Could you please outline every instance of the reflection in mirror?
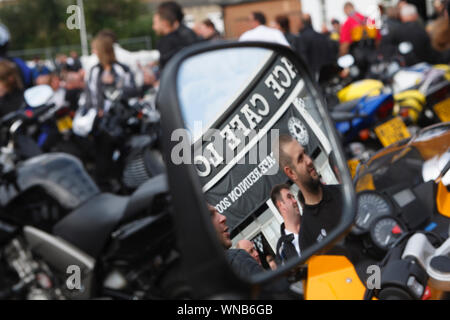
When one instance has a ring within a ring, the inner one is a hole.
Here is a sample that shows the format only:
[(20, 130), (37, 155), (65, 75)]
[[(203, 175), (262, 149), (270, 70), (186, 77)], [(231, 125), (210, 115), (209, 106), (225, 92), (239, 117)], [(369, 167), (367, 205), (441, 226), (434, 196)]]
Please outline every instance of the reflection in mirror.
[[(244, 277), (251, 277), (256, 271), (265, 272), (278, 268), (291, 258), (297, 258), (310, 246), (325, 239), (340, 222), (342, 202), (339, 173), (334, 163), (333, 149), (318, 106), (310, 94), (310, 83), (288, 58), (264, 48), (227, 48), (198, 54), (185, 60), (180, 67), (177, 77), (177, 85), (181, 110), (188, 133), (184, 135), (178, 132), (172, 136), (173, 141), (189, 136), (189, 150), (181, 148), (173, 151), (172, 158), (177, 156), (195, 165), (211, 215), (214, 227), (232, 265)], [(254, 269), (241, 267), (242, 262), (253, 265)], [(244, 252), (246, 259), (238, 256)]]

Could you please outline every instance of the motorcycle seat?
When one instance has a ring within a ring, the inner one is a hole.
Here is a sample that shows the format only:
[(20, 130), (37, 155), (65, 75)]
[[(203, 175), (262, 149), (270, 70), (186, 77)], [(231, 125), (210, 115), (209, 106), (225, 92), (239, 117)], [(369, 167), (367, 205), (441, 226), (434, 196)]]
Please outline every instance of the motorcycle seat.
[(165, 174), (161, 174), (150, 179), (137, 188), (130, 197), (123, 216), (122, 218), (122, 222), (129, 221), (133, 219), (137, 213), (139, 213), (146, 209), (150, 209), (156, 196), (169, 191), (167, 180), (167, 176)]
[(57, 223), (53, 229), (53, 234), (60, 237), (76, 246), (93, 257), (97, 257), (106, 244), (112, 232), (120, 222), (123, 217), (130, 198), (106, 193), (102, 193), (95, 196), (72, 212)]
[(356, 99), (346, 102), (342, 103), (337, 105), (332, 108), (332, 111), (349, 112), (353, 110), (358, 104), (360, 100), (361, 99)]

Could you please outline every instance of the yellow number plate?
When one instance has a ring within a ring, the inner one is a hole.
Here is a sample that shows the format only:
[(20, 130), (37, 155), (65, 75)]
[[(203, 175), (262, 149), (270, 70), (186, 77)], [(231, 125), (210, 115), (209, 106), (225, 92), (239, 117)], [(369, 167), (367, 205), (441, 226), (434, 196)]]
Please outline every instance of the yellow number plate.
[(448, 98), (445, 100), (440, 102), (434, 106), (434, 110), (435, 112), (442, 122), (446, 122), (450, 121), (450, 98)]
[(411, 136), (406, 126), (400, 117), (396, 117), (380, 125), (375, 128), (375, 132), (377, 136), (381, 142), (384, 147), (388, 146), (398, 141), (402, 140)]
[(357, 159), (351, 159), (347, 161), (348, 167), (352, 177), (353, 179), (355, 176), (357, 167), (360, 161)]
[(59, 132), (63, 133), (71, 129), (72, 127), (72, 121), (71, 117), (67, 116), (66, 116), (58, 120), (57, 121), (57, 125)]

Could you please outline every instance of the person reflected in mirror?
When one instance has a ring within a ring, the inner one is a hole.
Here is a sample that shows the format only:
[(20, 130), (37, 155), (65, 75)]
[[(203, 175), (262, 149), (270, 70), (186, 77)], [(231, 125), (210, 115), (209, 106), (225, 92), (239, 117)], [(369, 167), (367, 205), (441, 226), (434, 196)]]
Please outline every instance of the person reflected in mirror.
[(336, 228), (339, 223), (342, 212), (342, 188), (338, 185), (326, 185), (321, 182), (321, 178), (315, 167), (311, 158), (306, 152), (304, 147), (295, 139), (291, 135), (282, 134), (279, 138), (279, 147), (278, 153), (280, 169), (299, 187), (299, 193), (298, 198), (301, 203), (303, 213), (301, 219), (300, 246), (301, 250), (305, 250), (316, 243), (321, 241), (331, 232)]
[(276, 251), (278, 259), (283, 264), (288, 260), (297, 257), (301, 255), (299, 237), (301, 222), (301, 217), (299, 207), (297, 201), (292, 193), (291, 193), (289, 184), (281, 184), (274, 186), (271, 192), (271, 199), (281, 215), (284, 221), (280, 227), (280, 233), (281, 235), (277, 242)]
[(192, 30), (183, 24), (184, 13), (181, 6), (177, 2), (171, 1), (162, 2), (158, 7), (153, 17), (153, 23), (152, 27), (156, 34), (160, 36), (160, 37), (157, 43), (157, 49), (160, 54), (160, 69), (162, 70), (170, 59), (183, 48), (199, 41), (199, 39), (193, 30)]
[(270, 254), (269, 254), (267, 255), (266, 256), (266, 261), (269, 266), (271, 270), (276, 270), (278, 266), (274, 256)]
[(259, 41), (276, 43), (290, 47), (288, 42), (283, 34), (280, 30), (266, 26), (266, 16), (262, 12), (256, 11), (250, 14), (248, 19), (249, 21), (250, 30), (246, 31), (240, 36), (239, 41)]
[(260, 272), (264, 272), (262, 268), (251, 255), (242, 249), (230, 249), (232, 245), (232, 242), (230, 238), (229, 228), (226, 224), (227, 219), (225, 215), (220, 214), (214, 206), (208, 204), (208, 209), (211, 215), (212, 222), (220, 242), (226, 250), (226, 255), (227, 259), (231, 266), (238, 274), (244, 278), (248, 278), (253, 274)]
[(242, 249), (244, 250), (251, 255), (254, 260), (260, 265), (262, 265), (258, 251), (255, 246), (255, 245), (252, 241), (244, 239), (237, 242), (236, 247), (238, 249)]
[[(230, 236), (229, 230), (226, 224), (226, 217), (218, 212), (214, 206), (207, 204), (207, 207), (210, 213), (212, 223), (218, 238), (225, 251), (226, 258), (229, 264), (239, 277), (243, 279), (249, 279), (253, 276), (259, 273), (266, 272), (263, 268), (249, 253), (242, 249), (231, 249), (232, 243)], [(298, 295), (293, 294), (289, 289), (289, 284), (285, 278), (280, 278), (263, 286), (262, 291), (262, 296), (265, 298), (272, 298), (287, 299), (298, 298)]]

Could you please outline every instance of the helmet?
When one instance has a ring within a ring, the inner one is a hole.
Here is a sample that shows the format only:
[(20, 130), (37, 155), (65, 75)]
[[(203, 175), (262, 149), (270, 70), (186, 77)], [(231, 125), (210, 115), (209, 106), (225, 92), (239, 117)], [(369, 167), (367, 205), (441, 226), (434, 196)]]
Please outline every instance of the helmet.
[(92, 108), (86, 111), (85, 113), (86, 110), (79, 109), (76, 113), (74, 118), (73, 121), (73, 127), (72, 129), (75, 134), (82, 137), (87, 137), (92, 130), (97, 114), (97, 110), (93, 108)]

